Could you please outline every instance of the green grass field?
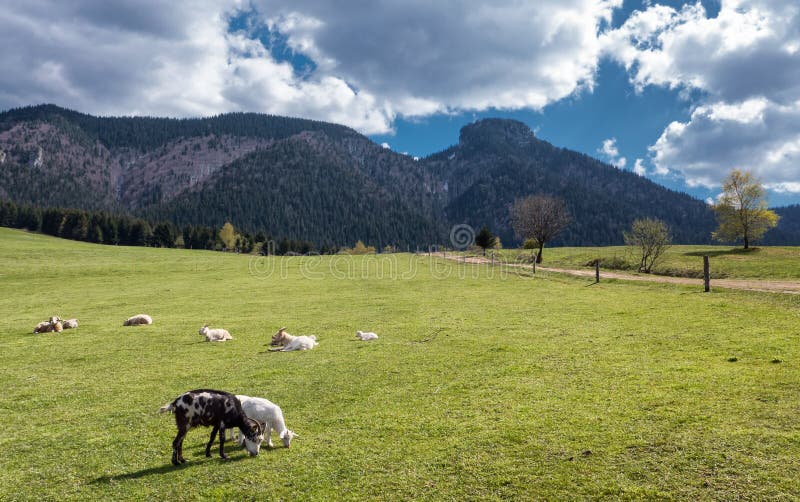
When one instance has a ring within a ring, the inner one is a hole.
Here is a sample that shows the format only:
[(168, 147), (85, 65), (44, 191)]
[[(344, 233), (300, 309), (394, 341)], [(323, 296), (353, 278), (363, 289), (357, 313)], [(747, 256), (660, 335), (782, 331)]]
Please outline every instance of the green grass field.
[[(0, 348), (2, 359), (0, 499), (355, 500), (451, 499), (798, 499), (800, 490), (800, 296), (721, 291), (704, 294), (694, 288), (608, 281), (595, 285), (581, 279), (552, 275), (503, 275), (485, 265), (464, 265), (408, 255), (272, 259), (254, 263), (250, 257), (211, 252), (97, 246), (0, 229)], [(184, 443), (185, 467), (170, 465), (174, 418), (155, 411), (182, 392), (202, 386), (269, 398), (283, 407), (288, 426), (301, 436), (288, 448), (265, 449), (254, 459), (229, 443), (230, 462), (202, 455), (210, 429), (192, 429)], [(267, 353), (268, 336), (283, 325), (293, 334), (317, 334), (321, 345), (311, 352)], [(53, 314), (79, 318), (80, 328), (59, 334), (31, 335), (34, 324)], [(197, 332), (204, 322), (229, 329), (235, 340), (221, 344), (205, 343)], [(154, 316), (154, 326), (122, 328), (124, 318), (142, 312)], [(368, 344), (354, 340), (355, 329), (376, 331), (381, 339)]]
[[(766, 246), (754, 248), (746, 251), (741, 248), (725, 246), (676, 245), (669, 248), (653, 270), (655, 274), (692, 277), (702, 277), (703, 267), (703, 255), (709, 255), (712, 277), (721, 278), (766, 279), (780, 279), (793, 280), (800, 279), (800, 247), (788, 247)], [(570, 268), (585, 268), (591, 262), (599, 258), (602, 266), (610, 267), (614, 263), (625, 262), (633, 272), (638, 266), (638, 262), (626, 246), (611, 246), (607, 247), (579, 247), (545, 248), (543, 255), (544, 261), (543, 266)], [(530, 258), (531, 250), (508, 249), (497, 252), (497, 256), (512, 261)]]

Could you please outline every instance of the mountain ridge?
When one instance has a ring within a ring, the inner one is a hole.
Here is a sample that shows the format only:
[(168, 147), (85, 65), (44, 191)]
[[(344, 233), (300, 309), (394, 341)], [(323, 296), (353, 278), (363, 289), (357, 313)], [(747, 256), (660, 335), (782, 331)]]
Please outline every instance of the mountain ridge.
[[(554, 244), (591, 245), (618, 244), (633, 219), (646, 216), (663, 218), (672, 228), (676, 243), (708, 243), (714, 224), (712, 212), (704, 202), (598, 160), (539, 139), (524, 123), (507, 119), (484, 119), (462, 127), (457, 144), (419, 160), (386, 149), (348, 127), (312, 120), (239, 112), (204, 118), (96, 117), (47, 104), (0, 112), (0, 197), (22, 203), (107, 210), (187, 224), (219, 225), (228, 219), (244, 229), (344, 246), (360, 239), (371, 244), (408, 246), (447, 242), (448, 227), (460, 223), (493, 228), (504, 243), (518, 242), (509, 224), (508, 208), (516, 198), (544, 192), (564, 198), (574, 221)], [(779, 239), (792, 240), (796, 232), (790, 224)]]

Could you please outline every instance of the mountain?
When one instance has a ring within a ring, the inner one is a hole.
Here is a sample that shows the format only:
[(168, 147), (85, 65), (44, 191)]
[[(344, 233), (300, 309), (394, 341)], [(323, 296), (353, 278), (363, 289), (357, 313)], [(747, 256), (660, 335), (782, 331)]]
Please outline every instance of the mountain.
[(419, 161), (384, 148), (348, 127), (316, 121), (249, 113), (231, 113), (208, 118), (178, 119), (139, 117), (95, 117), (47, 104), (0, 112), (0, 197), (20, 203), (105, 210), (184, 224), (221, 226), (226, 220), (247, 231), (263, 231), (274, 236), (311, 240), (319, 244), (351, 245), (358, 239), (377, 246), (390, 244), (406, 246), (447, 243), (449, 227), (457, 223), (491, 227), (506, 244), (518, 242), (509, 225), (508, 208), (516, 198), (538, 193), (562, 196), (572, 216), (572, 223), (554, 244), (599, 245), (622, 243), (622, 233), (637, 217), (658, 217), (670, 224), (676, 243), (708, 243), (715, 219), (705, 203), (579, 153), (557, 147), (538, 139), (526, 125), (513, 120), (485, 119), (463, 127), (457, 145)]
[(434, 243), (445, 232), (443, 224), (432, 217), (440, 212), (427, 186), (433, 184), (424, 168), (409, 157), (387, 150), (347, 127), (315, 121), (248, 113), (235, 113), (200, 119), (171, 119), (140, 117), (100, 118), (48, 105), (10, 110), (0, 114), (0, 198), (37, 205), (109, 210), (187, 223), (221, 226), (224, 221), (232, 221), (244, 229), (332, 244), (351, 244), (359, 239), (380, 244)]
[(557, 147), (538, 139), (525, 124), (513, 120), (487, 119), (462, 127), (458, 144), (425, 160), (426, 166), (447, 183), (448, 197), (445, 208), (447, 219), (454, 222), (464, 221), (476, 227), (486, 225), (496, 230), (503, 243), (515, 240), (509, 224), (508, 205), (518, 198), (537, 193), (553, 194), (563, 198), (572, 216), (572, 222), (554, 244), (584, 245), (621, 244), (623, 231), (628, 229), (634, 219), (641, 217), (657, 217), (669, 223), (676, 243), (706, 243), (714, 226), (713, 215), (706, 204), (685, 194), (667, 189), (633, 173), (621, 170), (580, 153)]
[(772, 209), (779, 215), (780, 219), (777, 227), (766, 233), (761, 243), (767, 245), (800, 245), (800, 205), (792, 205)]

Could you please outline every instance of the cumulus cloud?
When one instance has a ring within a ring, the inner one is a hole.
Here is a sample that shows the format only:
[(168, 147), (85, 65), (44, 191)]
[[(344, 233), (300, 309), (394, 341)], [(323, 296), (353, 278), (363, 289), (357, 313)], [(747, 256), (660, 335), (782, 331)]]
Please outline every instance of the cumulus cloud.
[(761, 98), (746, 101), (736, 106), (716, 103), (697, 107), (688, 122), (674, 122), (669, 125), (651, 148), (657, 166), (679, 166), (691, 186), (700, 185), (710, 187), (718, 186), (726, 173), (733, 168), (751, 170), (763, 180), (768, 188), (776, 191), (800, 193), (800, 185), (797, 181), (800, 177), (800, 101), (788, 106), (781, 106)]
[[(310, 117), (347, 124), (365, 133), (391, 133), (395, 117), (491, 108), (536, 109), (592, 86), (601, 45), (598, 37), (621, 0), (542, 0), (534, 4), (509, 0), (493, 2), (464, 2), (390, 1), (362, 4), (324, 2), (320, 0), (220, 0), (160, 2), (155, 0), (107, 2), (99, 0), (65, 2), (40, 0), (8, 4), (0, 14), (0, 108), (51, 101), (92, 113), (189, 116), (241, 110)], [(265, 29), (285, 39), (287, 48), (313, 61), (314, 69), (301, 75), (288, 62), (274, 56), (258, 35)], [(245, 15), (248, 22), (232, 31), (231, 19)]]
[(620, 156), (616, 142), (616, 138), (610, 138), (603, 141), (602, 146), (598, 151), (600, 153), (613, 165), (618, 168), (624, 168), (627, 162), (625, 157)]
[(643, 11), (633, 13), (619, 29), (601, 35), (605, 53), (628, 68), (632, 84), (638, 89), (651, 85), (700, 92), (703, 97), (695, 106), (688, 121), (670, 123), (650, 149), (656, 173), (680, 172), (691, 186), (718, 186), (728, 171), (734, 168), (752, 169), (771, 190), (800, 193), (800, 66), (800, 3), (783, 0), (723, 0), (718, 16), (710, 19), (700, 3), (676, 9), (661, 5), (652, 5)]
[(633, 170), (634, 173), (640, 176), (645, 176), (646, 172), (647, 172), (646, 169), (644, 165), (644, 160), (641, 158), (637, 158), (635, 161), (634, 165)]

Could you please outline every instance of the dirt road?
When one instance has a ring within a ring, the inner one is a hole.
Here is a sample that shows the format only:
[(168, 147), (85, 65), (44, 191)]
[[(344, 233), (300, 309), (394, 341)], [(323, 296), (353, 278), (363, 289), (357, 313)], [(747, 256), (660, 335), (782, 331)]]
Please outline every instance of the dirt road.
[[(721, 288), (787, 294), (800, 294), (800, 281), (741, 279), (711, 279), (711, 288)], [(702, 279), (675, 277), (633, 273), (601, 269), (601, 278), (647, 282), (654, 282), (697, 286), (699, 288), (703, 287)], [(537, 271), (558, 273), (591, 278), (595, 277), (595, 271), (586, 269), (569, 269), (537, 266)], [(471, 263), (490, 263), (490, 260), (482, 257), (467, 257), (466, 262)], [(507, 264), (507, 266), (531, 268), (529, 264)], [(445, 258), (460, 261), (464, 258), (451, 255)], [(441, 254), (436, 255), (440, 257), (445, 257)]]

